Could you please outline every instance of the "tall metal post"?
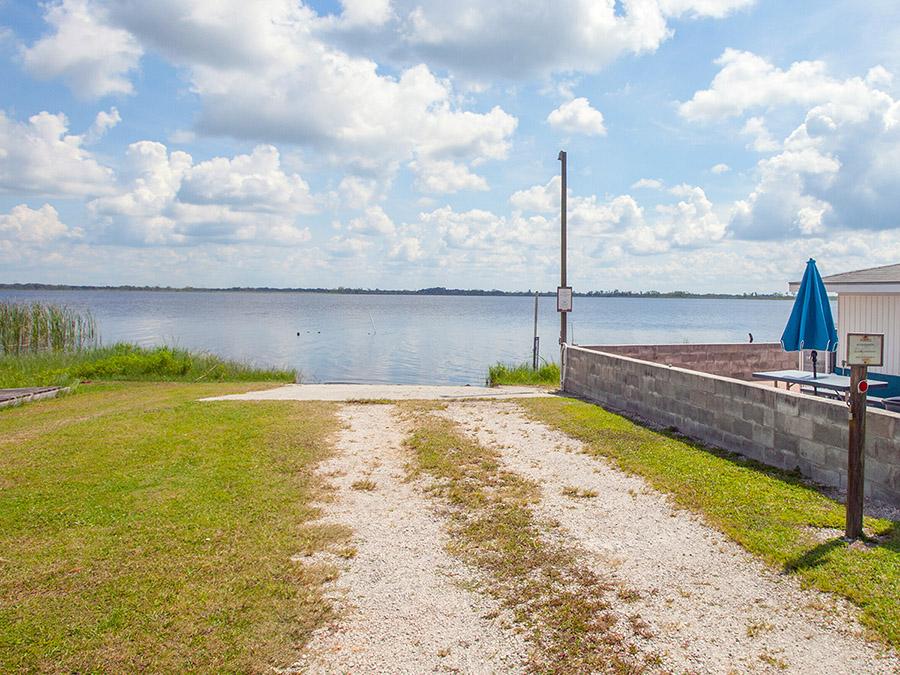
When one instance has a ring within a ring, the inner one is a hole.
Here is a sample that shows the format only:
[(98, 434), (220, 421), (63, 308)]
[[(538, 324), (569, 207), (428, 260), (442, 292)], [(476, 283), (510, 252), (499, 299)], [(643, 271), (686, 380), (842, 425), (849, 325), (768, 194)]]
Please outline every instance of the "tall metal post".
[(532, 366), (534, 371), (538, 369), (539, 355), (538, 319), (538, 307), (539, 295), (537, 292), (534, 297), (534, 320), (533, 343), (533, 362)]
[[(567, 287), (567, 262), (566, 258), (567, 248), (567, 156), (566, 151), (560, 151), (558, 159), (561, 163), (561, 267), (560, 287)], [(559, 341), (561, 346), (567, 342), (567, 312), (560, 312), (560, 337)]]
[(845, 534), (847, 538), (854, 539), (861, 537), (863, 533), (864, 487), (864, 473), (867, 393), (859, 391), (859, 384), (867, 379), (867, 365), (851, 365), (850, 409), (846, 517)]

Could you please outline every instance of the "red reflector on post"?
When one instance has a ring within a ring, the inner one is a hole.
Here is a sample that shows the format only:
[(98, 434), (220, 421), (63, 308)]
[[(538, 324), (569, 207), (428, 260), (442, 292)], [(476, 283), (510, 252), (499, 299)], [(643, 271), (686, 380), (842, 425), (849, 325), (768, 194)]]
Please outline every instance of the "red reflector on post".
[(867, 380), (861, 380), (858, 385), (858, 393), (862, 394), (867, 392), (868, 388), (869, 388), (869, 384)]

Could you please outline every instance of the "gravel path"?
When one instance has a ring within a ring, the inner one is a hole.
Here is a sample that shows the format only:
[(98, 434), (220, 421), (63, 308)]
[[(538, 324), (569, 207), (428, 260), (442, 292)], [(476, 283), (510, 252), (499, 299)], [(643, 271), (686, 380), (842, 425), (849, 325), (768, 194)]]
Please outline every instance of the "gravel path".
[[(323, 505), (327, 520), (352, 527), (357, 556), (339, 563), (343, 568), (334, 588), (342, 619), (315, 635), (304, 657), (292, 668), (296, 671), (337, 673), (516, 672), (523, 671), (522, 660), (528, 648), (489, 598), (463, 588), (470, 580), (466, 569), (445, 551), (446, 534), (429, 501), (416, 484), (405, 480), (404, 430), (391, 405), (347, 405), (341, 413), (344, 428), (337, 441), (337, 453), (321, 470), (337, 488), (336, 501)], [(373, 489), (360, 489), (359, 481), (371, 481)]]
[[(475, 402), (451, 404), (445, 414), (483, 444), (500, 450), (506, 467), (538, 482), (543, 488), (537, 515), (560, 523), (565, 534), (585, 551), (586, 560), (602, 576), (609, 575), (624, 587), (636, 591), (638, 597), (617, 608), (619, 613), (639, 615), (651, 628), (640, 648), (663, 655), (662, 668), (680, 671), (719, 673), (738, 672), (857, 673), (900, 673), (899, 656), (863, 639), (852, 605), (824, 593), (801, 589), (795, 579), (778, 575), (745, 551), (687, 511), (673, 509), (665, 497), (640, 480), (583, 453), (581, 443), (526, 417), (515, 403)], [(572, 487), (596, 492), (594, 499), (563, 496), (563, 489)]]

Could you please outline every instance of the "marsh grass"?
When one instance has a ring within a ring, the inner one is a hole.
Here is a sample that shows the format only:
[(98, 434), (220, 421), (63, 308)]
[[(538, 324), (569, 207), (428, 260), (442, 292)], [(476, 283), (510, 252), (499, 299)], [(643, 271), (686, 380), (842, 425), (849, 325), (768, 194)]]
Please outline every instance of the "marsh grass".
[(498, 363), (489, 367), (486, 383), (489, 386), (513, 385), (558, 386), (560, 381), (560, 373), (559, 366), (555, 363), (546, 363), (534, 371), (528, 364), (512, 365)]
[(45, 303), (17, 303), (5, 301), (0, 303), (0, 354), (13, 355), (33, 353), (76, 351), (97, 346), (99, 342), (99, 336), (94, 318), (88, 311), (78, 311), (68, 307)]
[(49, 352), (0, 355), (0, 387), (49, 386), (67, 386), (87, 380), (181, 381), (185, 382), (262, 381), (295, 382), (298, 378), (296, 371), (283, 369), (265, 369), (221, 358), (212, 354), (198, 353), (171, 347), (144, 348), (126, 344), (117, 344), (112, 346), (63, 352)]

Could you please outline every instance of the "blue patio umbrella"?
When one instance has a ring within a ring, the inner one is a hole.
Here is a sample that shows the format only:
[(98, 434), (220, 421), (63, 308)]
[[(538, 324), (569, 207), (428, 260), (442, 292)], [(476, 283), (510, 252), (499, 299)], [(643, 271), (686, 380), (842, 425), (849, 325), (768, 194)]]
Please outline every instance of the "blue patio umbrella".
[(816, 377), (817, 350), (826, 351), (837, 351), (838, 338), (826, 289), (816, 266), (815, 259), (809, 258), (790, 316), (781, 339), (781, 343), (785, 351), (812, 350), (813, 373)]

